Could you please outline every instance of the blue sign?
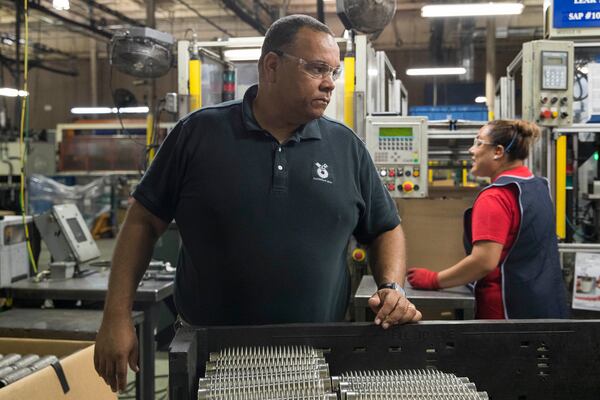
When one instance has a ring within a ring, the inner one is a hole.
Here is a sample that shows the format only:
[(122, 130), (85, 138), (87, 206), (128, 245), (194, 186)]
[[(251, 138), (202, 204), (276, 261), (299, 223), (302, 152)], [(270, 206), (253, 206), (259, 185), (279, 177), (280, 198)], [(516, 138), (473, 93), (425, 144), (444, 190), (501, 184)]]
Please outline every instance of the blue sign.
[(553, 22), (554, 28), (589, 28), (600, 27), (600, 0), (553, 0)]

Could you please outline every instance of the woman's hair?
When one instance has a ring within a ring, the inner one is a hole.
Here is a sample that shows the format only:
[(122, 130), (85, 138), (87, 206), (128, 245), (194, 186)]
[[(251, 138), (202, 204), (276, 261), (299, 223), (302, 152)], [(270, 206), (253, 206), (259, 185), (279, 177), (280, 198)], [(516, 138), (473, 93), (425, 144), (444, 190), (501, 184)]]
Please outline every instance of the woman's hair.
[(488, 134), (491, 140), (494, 144), (503, 146), (509, 160), (523, 160), (527, 158), (533, 142), (539, 138), (541, 134), (540, 128), (534, 123), (522, 120), (494, 120), (487, 123), (490, 128)]

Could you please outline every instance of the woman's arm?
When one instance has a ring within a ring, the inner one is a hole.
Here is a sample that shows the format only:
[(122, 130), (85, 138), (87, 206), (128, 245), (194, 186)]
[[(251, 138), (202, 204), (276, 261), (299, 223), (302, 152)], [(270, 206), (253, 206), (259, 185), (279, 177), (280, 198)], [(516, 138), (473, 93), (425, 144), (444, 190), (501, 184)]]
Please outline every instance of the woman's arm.
[(484, 277), (496, 268), (500, 260), (503, 245), (492, 241), (479, 241), (474, 244), (471, 254), (461, 260), (456, 264), (438, 273), (438, 283), (441, 288), (460, 286), (480, 279)]
[(479, 241), (474, 244), (472, 253), (454, 265), (438, 273), (422, 268), (412, 268), (408, 270), (407, 278), (412, 287), (418, 289), (426, 289), (433, 290), (464, 285), (482, 278), (491, 272), (498, 264), (500, 260), (503, 245), (499, 243), (491, 241)]

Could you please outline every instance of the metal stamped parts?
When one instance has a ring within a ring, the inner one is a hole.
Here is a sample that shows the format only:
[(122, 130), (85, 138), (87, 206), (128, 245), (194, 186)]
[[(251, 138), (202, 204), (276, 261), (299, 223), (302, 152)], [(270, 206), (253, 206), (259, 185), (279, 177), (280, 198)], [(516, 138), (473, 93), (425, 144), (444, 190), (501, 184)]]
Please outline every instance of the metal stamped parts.
[(276, 347), (257, 347), (227, 348), (218, 353), (211, 353), (206, 364), (206, 377), (199, 379), (198, 400), (325, 400), (329, 399), (354, 400), (393, 400), (397, 399), (418, 400), (486, 400), (489, 396), (484, 392), (478, 392), (476, 386), (467, 378), (434, 370), (354, 371), (345, 373), (338, 377), (331, 377), (323, 351), (306, 346), (280, 346)]
[(393, 400), (397, 399), (424, 400), (486, 400), (489, 396), (484, 392), (477, 392), (476, 386), (466, 378), (434, 370), (399, 370), (395, 371), (365, 371), (344, 373), (340, 378), (340, 392), (342, 400), (375, 400), (386, 399)]
[(277, 347), (228, 348), (218, 353), (211, 353), (206, 366), (206, 377), (199, 380), (198, 400), (279, 400), (288, 399), (309, 400), (338, 399), (337, 394), (332, 391), (332, 385), (327, 364), (323, 355), (322, 351), (306, 346), (281, 346)]

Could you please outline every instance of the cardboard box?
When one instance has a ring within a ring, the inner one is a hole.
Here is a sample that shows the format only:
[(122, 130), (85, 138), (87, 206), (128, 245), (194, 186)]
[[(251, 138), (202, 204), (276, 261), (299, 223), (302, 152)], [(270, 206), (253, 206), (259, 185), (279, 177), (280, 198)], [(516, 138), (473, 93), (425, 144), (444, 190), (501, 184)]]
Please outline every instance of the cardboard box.
[(466, 197), (451, 199), (442, 198), (434, 199), (401, 199), (396, 201), (402, 221), (402, 226), (406, 237), (407, 257), (407, 267), (423, 267), (436, 271), (450, 267), (465, 256), (463, 244), (463, 212), (472, 205), (474, 198), (474, 193), (467, 193)]
[(117, 396), (96, 373), (93, 362), (94, 343), (85, 341), (8, 338), (0, 338), (0, 354), (16, 353), (21, 354), (56, 355), (59, 359), (70, 390), (65, 394), (54, 369), (49, 366), (34, 373), (1, 389), (0, 390), (0, 400), (79, 400), (83, 399), (90, 400), (116, 400)]

